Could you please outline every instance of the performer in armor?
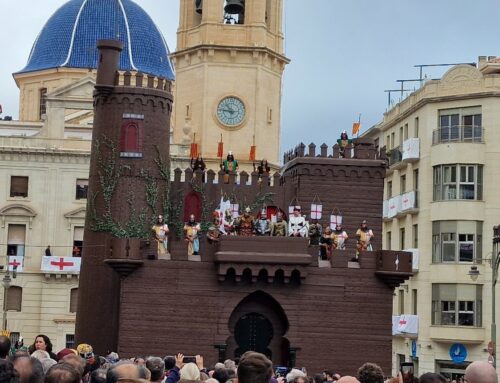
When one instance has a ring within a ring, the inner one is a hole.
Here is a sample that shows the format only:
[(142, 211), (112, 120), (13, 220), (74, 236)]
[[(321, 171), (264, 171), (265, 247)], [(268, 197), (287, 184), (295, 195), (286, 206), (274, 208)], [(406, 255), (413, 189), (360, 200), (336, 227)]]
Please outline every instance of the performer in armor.
[(201, 229), (200, 224), (196, 222), (194, 214), (189, 215), (189, 221), (185, 223), (184, 229), (185, 233), (185, 239), (188, 244), (188, 255), (199, 255), (199, 239), (198, 234)]
[(300, 210), (298, 207), (294, 207), (293, 216), (290, 217), (288, 235), (295, 237), (308, 237), (308, 223), (305, 219), (305, 217), (301, 216)]
[(238, 168), (238, 161), (236, 160), (235, 159), (233, 154), (232, 151), (229, 151), (226, 160), (225, 159), (221, 165), (221, 167), (225, 174), (224, 175), (224, 183), (229, 183), (229, 174), (233, 172), (236, 172)]
[(345, 250), (345, 248), (348, 237), (347, 233), (344, 231), (341, 224), (337, 224), (335, 230), (332, 235), (333, 241), (333, 249), (341, 250)]
[(309, 244), (312, 245), (319, 245), (319, 243), (323, 230), (321, 225), (316, 218), (309, 227), (309, 239), (310, 237)]
[(261, 214), (259, 219), (258, 219), (254, 222), (255, 232), (258, 236), (269, 236), (271, 231), (270, 222), (267, 218), (267, 213), (266, 209), (262, 209)]
[(271, 236), (288, 236), (288, 226), (287, 221), (283, 219), (283, 213), (279, 211), (278, 212), (276, 218), (276, 222), (272, 223), (271, 226)]
[(199, 155), (196, 159), (191, 158), (191, 168), (193, 171), (193, 178), (194, 176), (195, 178), (196, 170), (200, 170), (203, 171), (202, 178), (202, 182), (205, 182), (205, 172), (206, 166), (203, 160)]
[(348, 135), (346, 130), (344, 130), (341, 134), (340, 139), (337, 140), (339, 147), (339, 157), (341, 158), (345, 158), (345, 150), (347, 146), (351, 143), (351, 140), (349, 140)]
[(223, 234), (228, 235), (236, 235), (235, 230), (235, 220), (232, 215), (232, 210), (228, 209), (224, 212), (223, 227), (224, 231)]
[(357, 230), (356, 234), (357, 240), (357, 244), (356, 248), (357, 250), (356, 254), (356, 258), (358, 258), (360, 251), (372, 251), (373, 249), (371, 243), (372, 238), (373, 239), (374, 235), (372, 230), (368, 228), (367, 221), (363, 220), (361, 225), (359, 229)]
[(220, 230), (220, 220), (219, 215), (220, 215), (219, 211), (215, 211), (213, 214), (213, 221), (209, 228), (208, 227), (207, 238), (208, 242), (212, 244), (212, 243), (219, 242), (220, 238), (222, 234)]
[(332, 254), (333, 246), (332, 232), (330, 228), (331, 227), (326, 227), (323, 234), (322, 235), (319, 240), (320, 252), (320, 257), (322, 260), (326, 260), (331, 258)]
[(167, 224), (165, 223), (162, 215), (159, 215), (156, 224), (152, 228), (153, 234), (154, 232), (154, 237), (157, 243), (158, 255), (168, 255), (168, 239), (169, 229)]
[(250, 209), (248, 206), (245, 210), (245, 213), (238, 218), (237, 227), (237, 229), (238, 235), (243, 236), (253, 236), (254, 234), (254, 218), (250, 213)]

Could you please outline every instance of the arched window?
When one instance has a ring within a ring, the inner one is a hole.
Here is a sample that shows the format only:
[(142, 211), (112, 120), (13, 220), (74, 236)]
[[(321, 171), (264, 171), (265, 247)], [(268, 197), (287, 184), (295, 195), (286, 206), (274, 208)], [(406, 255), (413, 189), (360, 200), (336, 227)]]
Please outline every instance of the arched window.
[(10, 286), (7, 291), (7, 295), (6, 310), (9, 311), (16, 311), (20, 312), (22, 307), (22, 288), (18, 286)]
[(77, 309), (78, 297), (78, 288), (74, 288), (70, 290), (70, 307), (69, 311), (72, 313), (76, 313)]

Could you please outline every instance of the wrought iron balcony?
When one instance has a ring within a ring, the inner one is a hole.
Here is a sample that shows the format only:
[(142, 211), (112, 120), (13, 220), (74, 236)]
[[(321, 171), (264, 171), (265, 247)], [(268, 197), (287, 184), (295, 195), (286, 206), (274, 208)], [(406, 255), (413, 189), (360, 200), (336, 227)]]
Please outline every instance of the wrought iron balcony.
[(441, 127), (433, 131), (433, 145), (444, 143), (460, 142), (473, 143), (484, 143), (484, 130), (481, 126), (461, 125), (455, 125), (449, 126)]

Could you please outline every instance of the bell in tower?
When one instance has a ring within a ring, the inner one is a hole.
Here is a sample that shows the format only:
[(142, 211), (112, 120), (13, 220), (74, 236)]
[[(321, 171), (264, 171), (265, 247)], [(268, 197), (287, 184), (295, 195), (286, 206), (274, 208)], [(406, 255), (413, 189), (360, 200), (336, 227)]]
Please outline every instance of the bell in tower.
[(197, 13), (202, 14), (203, 10), (203, 0), (195, 0), (195, 8)]
[(245, 1), (243, 0), (227, 0), (225, 5), (224, 10), (227, 14), (235, 15), (236, 14), (241, 15), (239, 14), (244, 14), (245, 6)]

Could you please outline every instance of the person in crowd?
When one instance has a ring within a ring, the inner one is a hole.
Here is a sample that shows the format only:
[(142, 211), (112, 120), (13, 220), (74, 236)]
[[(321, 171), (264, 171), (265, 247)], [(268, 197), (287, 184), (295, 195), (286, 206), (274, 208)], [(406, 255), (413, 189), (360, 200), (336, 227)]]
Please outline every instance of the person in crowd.
[(330, 227), (326, 227), (319, 241), (320, 251), (320, 257), (322, 260), (326, 260), (331, 258), (332, 254), (333, 244), (332, 233)]
[(59, 359), (59, 363), (64, 363), (69, 364), (75, 368), (81, 377), (83, 377), (86, 365), (86, 361), (78, 355), (73, 353), (65, 356), (60, 360)]
[(80, 383), (80, 376), (77, 370), (72, 366), (68, 364), (63, 363), (61, 364), (57, 364), (50, 368), (47, 373), (45, 377), (44, 383)]
[(332, 382), (336, 381), (341, 377), (333, 371), (331, 370), (325, 370), (324, 373), (325, 378), (326, 382)]
[(477, 361), (472, 363), (466, 368), (465, 375), (465, 381), (468, 383), (498, 383), (498, 380), (495, 368), (490, 364), (486, 362), (482, 361)]
[(314, 219), (310, 225), (309, 227), (309, 231), (308, 236), (309, 234), (309, 244), (312, 245), (319, 245), (319, 242), (323, 232), (322, 226), (318, 221), (317, 219)]
[(325, 381), (324, 374), (322, 373), (318, 373), (313, 376), (313, 380), (312, 383), (324, 383)]
[(356, 258), (358, 258), (361, 251), (373, 251), (371, 242), (374, 236), (373, 231), (369, 228), (366, 220), (363, 220), (361, 225), (359, 229), (357, 230), (356, 235), (357, 239), (356, 254)]
[(377, 364), (371, 363), (364, 363), (358, 370), (358, 379), (360, 383), (384, 383), (384, 374), (381, 368)]
[(422, 375), (421, 374), (419, 381), (419, 383), (447, 383), (447, 382), (446, 378), (439, 374), (435, 373), (426, 373)]
[(19, 381), (19, 374), (14, 368), (13, 364), (9, 360), (1, 359), (0, 360), (0, 383), (18, 383)]
[(338, 383), (360, 383), (360, 381), (354, 377), (350, 376), (343, 376), (345, 377), (341, 377), (337, 382)]
[(54, 360), (50, 358), (45, 359), (41, 360), (41, 362), (44, 374), (47, 374), (48, 370), (54, 365), (58, 363)]
[(341, 224), (337, 224), (335, 230), (332, 234), (333, 242), (333, 249), (336, 250), (345, 250), (346, 248), (346, 243), (348, 239), (348, 235), (347, 235), (346, 231), (344, 231), (342, 226)]
[(148, 357), (146, 360), (146, 368), (151, 372), (151, 376), (150, 381), (153, 383), (161, 383), (163, 380), (165, 372), (165, 364), (163, 360), (161, 358), (157, 357)]
[(215, 368), (213, 372), (212, 377), (214, 379), (219, 383), (226, 383), (230, 378), (229, 371), (223, 364), (222, 366), (224, 367)]
[(155, 224), (152, 228), (152, 233), (153, 231), (154, 238), (157, 243), (157, 249), (158, 255), (168, 255), (168, 239), (169, 229), (168, 225), (164, 221), (164, 217), (161, 215), (159, 215)]
[(120, 361), (109, 368), (106, 375), (106, 383), (117, 383), (124, 380), (131, 379), (129, 380), (142, 379), (146, 379), (147, 375), (146, 368), (143, 366), (135, 364), (130, 361)]
[(44, 378), (43, 368), (42, 365), (38, 359), (32, 358), (30, 356), (22, 355), (24, 356), (13, 357), (13, 365), (15, 369), (19, 375), (19, 383), (42, 383)]
[(101, 364), (100, 358), (94, 354), (92, 346), (88, 344), (83, 343), (78, 345), (77, 350), (79, 356), (85, 361), (84, 374), (82, 375), (86, 376), (93, 371), (99, 368)]
[(50, 356), (48, 352), (43, 350), (35, 350), (31, 355), (31, 357), (37, 359), (41, 362), (46, 359), (50, 359)]
[(305, 219), (301, 214), (301, 210), (297, 205), (293, 209), (293, 215), (290, 217), (289, 222), (288, 235), (294, 237), (307, 237), (309, 232), (308, 227), (308, 223)]
[(35, 350), (42, 350), (48, 352), (51, 358), (55, 360), (57, 360), (57, 356), (52, 352), (53, 346), (48, 336), (41, 334), (40, 334), (35, 337), (34, 343), (29, 347), (29, 351), (31, 355)]
[(283, 237), (288, 236), (288, 226), (287, 221), (283, 219), (283, 213), (279, 210), (276, 217), (276, 222), (272, 223), (271, 226), (271, 236), (281, 236)]
[(238, 383), (269, 383), (273, 372), (272, 369), (272, 363), (265, 355), (256, 352), (248, 351), (243, 354), (239, 362), (237, 371)]
[(8, 356), (11, 349), (11, 341), (9, 337), (2, 335), (0, 335), (0, 359), (7, 359)]
[(188, 256), (195, 255), (199, 255), (199, 238), (198, 234), (201, 230), (200, 223), (196, 222), (194, 214), (190, 214), (188, 222), (185, 223), (184, 228), (185, 235), (185, 239), (188, 244)]
[(63, 359), (66, 355), (70, 355), (71, 354), (76, 355), (77, 353), (77, 351), (73, 349), (68, 348), (64, 348), (56, 354), (56, 359), (59, 361)]
[(258, 236), (269, 236), (271, 231), (271, 225), (270, 221), (267, 217), (267, 209), (265, 208), (261, 210), (261, 212), (260, 217), (254, 222), (255, 232)]
[(180, 378), (179, 383), (189, 383), (198, 382), (202, 381), (201, 376), (200, 369), (197, 365), (197, 364), (190, 362), (192, 363), (187, 363), (183, 365), (180, 371)]
[(302, 371), (296, 368), (294, 368), (290, 370), (290, 372), (286, 375), (286, 379), (287, 383), (294, 383), (297, 378), (302, 377), (302, 378), (307, 377), (306, 374)]
[(106, 383), (106, 377), (107, 371), (108, 369), (101, 368), (92, 372), (90, 375), (89, 383)]
[(172, 356), (166, 356), (164, 359), (164, 361), (166, 374), (167, 378), (169, 374), (172, 369), (176, 367), (176, 357)]

